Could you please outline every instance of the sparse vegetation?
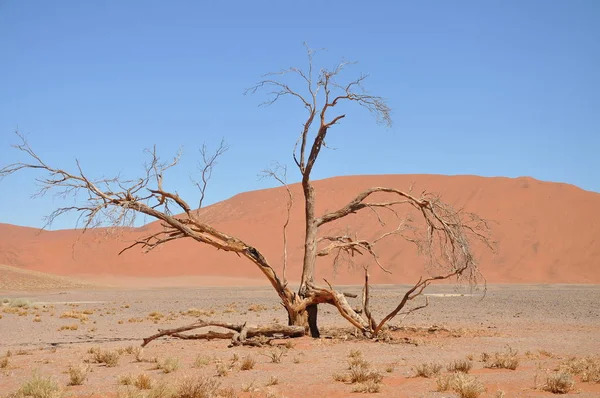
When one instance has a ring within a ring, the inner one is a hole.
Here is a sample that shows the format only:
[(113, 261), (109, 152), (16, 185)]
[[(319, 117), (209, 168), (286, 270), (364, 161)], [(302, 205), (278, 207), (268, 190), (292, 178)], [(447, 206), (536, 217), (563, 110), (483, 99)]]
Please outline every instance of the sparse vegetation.
[(519, 366), (519, 360), (517, 356), (517, 351), (512, 349), (511, 347), (507, 347), (507, 349), (503, 352), (496, 352), (492, 355), (486, 353), (482, 353), (481, 358), (482, 362), (484, 362), (484, 367), (489, 368), (500, 368), (514, 370)]
[(383, 379), (382, 374), (378, 371), (371, 368), (371, 364), (362, 358), (362, 352), (353, 349), (349, 354), (348, 362), (349, 366), (346, 372), (338, 372), (333, 375), (334, 380), (347, 383), (354, 384), (352, 391), (365, 393), (372, 392), (380, 392), (380, 384)]
[(280, 349), (275, 349), (270, 351), (269, 352), (269, 353), (264, 355), (270, 358), (272, 363), (281, 363), (284, 351)]
[(79, 326), (78, 324), (72, 324), (70, 325), (62, 325), (58, 330), (58, 331), (69, 330), (73, 331), (78, 330)]
[(195, 308), (191, 308), (186, 311), (187, 312), (182, 312), (182, 315), (197, 317), (208, 316), (213, 316), (216, 312), (213, 310), (204, 310)]
[(62, 314), (61, 314), (60, 318), (68, 318), (77, 319), (83, 322), (87, 321), (89, 319), (88, 315), (82, 312), (74, 311), (69, 311)]
[(447, 366), (447, 370), (450, 372), (457, 372), (468, 373), (472, 368), (472, 362), (465, 360), (457, 360), (452, 362)]
[(197, 368), (203, 367), (211, 363), (211, 358), (207, 356), (201, 355), (203, 354), (198, 354), (195, 359), (194, 361), (194, 365), (193, 366)]
[(70, 366), (68, 370), (69, 376), (69, 385), (82, 385), (86, 379), (90, 369), (88, 365), (79, 365), (77, 366)]
[(542, 390), (554, 393), (555, 394), (564, 394), (570, 392), (573, 388), (575, 384), (573, 378), (570, 373), (562, 371), (564, 372), (557, 372), (547, 375), (545, 384), (542, 386)]
[(127, 375), (122, 375), (118, 377), (118, 383), (122, 385), (127, 385), (125, 386), (133, 385), (134, 380), (132, 375), (130, 374), (125, 374)]
[(448, 374), (441, 376), (436, 379), (437, 389), (439, 391), (446, 391), (451, 390), (457, 394), (460, 398), (478, 398), (485, 390), (485, 388), (481, 382), (475, 377), (462, 372), (457, 372)]
[(0, 358), (0, 369), (4, 369), (8, 368), (9, 364), (9, 358), (10, 357), (6, 356), (2, 358)]
[(132, 352), (135, 358), (135, 361), (138, 362), (143, 362), (144, 360), (143, 356), (144, 352), (144, 350), (142, 347), (136, 346), (135, 348), (134, 346), (133, 352)]
[(176, 390), (175, 396), (178, 398), (211, 398), (216, 397), (219, 389), (220, 383), (214, 379), (200, 376), (198, 377), (186, 377), (181, 380)]
[(275, 376), (271, 375), (269, 379), (266, 384), (266, 386), (270, 386), (277, 385), (279, 383), (279, 379)]
[(2, 306), (5, 306), (11, 308), (28, 308), (32, 305), (32, 301), (28, 299), (24, 298), (15, 298), (11, 299), (7, 298), (3, 298), (2, 301)]
[(24, 397), (35, 398), (61, 398), (62, 392), (57, 382), (51, 378), (42, 376), (37, 373), (34, 373), (31, 379), (25, 382), (20, 388), (15, 395), (18, 398)]
[(170, 373), (174, 372), (179, 369), (180, 365), (179, 358), (169, 357), (163, 360), (159, 360), (157, 363), (156, 368), (161, 370), (165, 373)]
[(153, 385), (152, 379), (147, 375), (143, 373), (141, 373), (135, 378), (133, 382), (134, 386), (138, 388), (139, 389), (148, 390), (152, 388), (152, 383)]
[(442, 368), (442, 365), (435, 363), (423, 363), (413, 367), (415, 373), (415, 377), (421, 377), (430, 378), (439, 374)]
[(103, 350), (96, 348), (91, 348), (88, 353), (92, 354), (92, 362), (100, 364), (104, 364), (108, 367), (116, 367), (118, 364), (120, 356), (118, 351), (107, 350)]
[(254, 368), (256, 362), (254, 358), (250, 356), (246, 356), (241, 362), (240, 367), (241, 370), (250, 370)]
[(222, 377), (223, 377), (227, 376), (230, 370), (230, 368), (225, 364), (220, 362), (216, 364), (216, 370), (217, 376)]
[(560, 367), (573, 375), (579, 375), (582, 382), (589, 382), (600, 383), (600, 357), (596, 357), (588, 356), (589, 357), (582, 358), (572, 357), (562, 363)]

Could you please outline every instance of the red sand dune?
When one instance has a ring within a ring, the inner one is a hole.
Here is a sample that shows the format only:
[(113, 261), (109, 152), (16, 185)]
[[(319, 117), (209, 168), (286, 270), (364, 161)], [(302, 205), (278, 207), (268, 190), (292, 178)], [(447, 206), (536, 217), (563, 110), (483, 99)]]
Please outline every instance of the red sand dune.
[[(428, 191), (440, 193), (445, 201), (494, 221), (493, 234), (499, 245), (497, 256), (485, 252), (480, 261), (482, 272), (489, 283), (600, 283), (600, 194), (586, 191), (567, 184), (542, 182), (531, 178), (489, 178), (468, 176), (409, 175), (339, 177), (316, 181), (318, 212), (331, 211), (343, 206), (361, 190), (373, 186), (389, 186), (406, 189), (414, 182), (414, 192)], [(0, 264), (4, 264), (62, 275), (108, 275), (160, 277), (194, 275), (261, 279), (263, 275), (253, 264), (242, 258), (187, 240), (172, 242), (148, 254), (134, 248), (118, 257), (117, 253), (133, 239), (159, 227), (156, 222), (141, 228), (124, 230), (117, 236), (107, 236), (105, 231), (89, 231), (82, 236), (79, 230), (42, 231), (0, 223)], [(260, 249), (275, 267), (280, 269), (282, 244), (281, 229), (285, 216), (286, 195), (282, 187), (244, 193), (200, 210), (201, 218), (226, 233), (237, 236)], [(423, 273), (423, 262), (412, 247), (396, 239), (380, 243), (381, 261), (393, 271), (392, 275), (385, 274), (375, 266), (371, 267), (372, 283), (412, 283)], [(289, 280), (299, 280), (303, 229), (302, 223), (303, 209), (300, 187), (293, 184), (292, 189), (296, 199), (289, 230)], [(381, 230), (372, 213), (367, 210), (351, 216), (329, 229), (344, 230), (352, 226), (359, 231), (359, 237), (374, 238)], [(334, 284), (361, 283), (361, 273), (340, 269), (334, 278), (329, 260), (320, 259), (318, 276), (332, 278)]]

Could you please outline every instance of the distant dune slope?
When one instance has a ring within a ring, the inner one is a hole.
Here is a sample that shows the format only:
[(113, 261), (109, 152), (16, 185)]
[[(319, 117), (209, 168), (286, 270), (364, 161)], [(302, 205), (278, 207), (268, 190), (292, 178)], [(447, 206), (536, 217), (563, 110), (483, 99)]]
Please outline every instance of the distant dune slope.
[[(499, 245), (498, 255), (483, 254), (480, 264), (488, 283), (600, 283), (600, 194), (589, 192), (567, 184), (541, 182), (531, 178), (489, 178), (468, 176), (409, 175), (380, 175), (340, 177), (316, 181), (318, 212), (331, 211), (342, 207), (361, 190), (373, 186), (391, 186), (406, 190), (414, 182), (414, 192), (425, 190), (440, 193), (445, 201), (494, 221), (493, 234)], [(221, 252), (188, 240), (175, 241), (146, 255), (135, 249), (118, 256), (118, 252), (134, 238), (159, 228), (157, 222), (138, 229), (125, 229), (117, 236), (107, 235), (103, 230), (89, 231), (81, 237), (80, 231), (66, 230), (39, 233), (36, 229), (0, 224), (0, 263), (61, 275), (79, 275), (83, 274), (145, 276), (153, 277), (187, 275), (224, 276), (247, 278), (261, 278), (262, 274), (253, 264), (230, 253)], [(281, 229), (285, 216), (285, 191), (280, 188), (243, 193), (200, 210), (202, 219), (229, 234), (235, 235), (258, 247), (277, 268), (281, 264), (282, 242)], [(412, 247), (398, 240), (388, 240), (380, 243), (381, 260), (394, 272), (390, 276), (373, 266), (371, 273), (373, 283), (411, 283), (423, 273), (423, 262)], [(302, 195), (299, 185), (292, 185), (295, 204), (289, 228), (289, 279), (298, 280), (302, 257), (303, 215)], [(372, 238), (381, 233), (381, 227), (372, 213), (367, 210), (350, 217), (324, 231), (356, 229), (359, 237)], [(334, 283), (361, 283), (361, 274), (342, 268), (333, 276), (330, 260), (319, 259), (318, 277), (331, 278)], [(389, 229), (394, 226), (392, 217), (385, 217)]]
[(89, 287), (91, 285), (67, 277), (54, 275), (36, 271), (26, 270), (19, 268), (0, 264), (0, 291), (31, 291), (43, 289), (69, 289), (85, 287)]

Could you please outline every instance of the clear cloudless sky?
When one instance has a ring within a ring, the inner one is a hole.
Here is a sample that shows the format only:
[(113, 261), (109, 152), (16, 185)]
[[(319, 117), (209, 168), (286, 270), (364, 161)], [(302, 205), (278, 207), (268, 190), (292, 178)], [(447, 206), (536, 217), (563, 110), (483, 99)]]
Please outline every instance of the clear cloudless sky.
[[(256, 175), (274, 161), (289, 165), (289, 182), (300, 180), (290, 155), (303, 121), (304, 110), (290, 98), (266, 108), (257, 106), (266, 98), (264, 94), (243, 95), (266, 72), (306, 64), (305, 40), (311, 48), (328, 48), (314, 59), (317, 67), (332, 67), (341, 59), (358, 61), (345, 76), (370, 73), (366, 86), (370, 92), (387, 98), (393, 111), (394, 124), (390, 129), (376, 124), (368, 112), (360, 108), (350, 109), (346, 119), (330, 131), (329, 145), (336, 150), (326, 150), (315, 168), (315, 179), (340, 175), (401, 173), (527, 177), (570, 183), (587, 190), (600, 192), (600, 0), (380, 1), (112, 1), (32, 1), (0, 0), (0, 165), (26, 159), (9, 145), (17, 142), (16, 128), (25, 133), (34, 149), (51, 164), (72, 169), (77, 158), (91, 177), (121, 173), (131, 177), (138, 176), (144, 159), (143, 149), (155, 144), (165, 158), (183, 147), (182, 165), (167, 175), (168, 185), (194, 204), (197, 196), (190, 181), (202, 142), (214, 147), (223, 137), (231, 146), (216, 168), (206, 203), (213, 203), (245, 191), (277, 185), (272, 181), (260, 181)], [(25, 172), (0, 181), (0, 222), (40, 227), (44, 216), (65, 202), (51, 195), (33, 201), (30, 197), (36, 190), (35, 173)], [(54, 229), (74, 227), (74, 215), (53, 224)]]

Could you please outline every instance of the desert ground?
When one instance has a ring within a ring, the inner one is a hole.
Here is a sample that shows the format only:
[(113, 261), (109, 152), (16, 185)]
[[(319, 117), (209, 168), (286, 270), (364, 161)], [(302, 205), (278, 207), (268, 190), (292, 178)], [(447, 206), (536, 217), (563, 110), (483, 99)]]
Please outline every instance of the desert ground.
[[(230, 340), (182, 340), (174, 338), (159, 338), (140, 350), (141, 339), (164, 329), (187, 325), (198, 318), (259, 325), (288, 322), (270, 286), (147, 287), (147, 281), (136, 288), (94, 285), (60, 279), (45, 284), (39, 289), (13, 277), (14, 283), (0, 286), (0, 296), (3, 300), (0, 323), (0, 397), (10, 397), (35, 376), (50, 378), (66, 397), (110, 397), (211, 396), (181, 394), (184, 381), (202, 381), (221, 396), (258, 397), (330, 397), (361, 396), (356, 390), (368, 384), (349, 381), (349, 360), (378, 375), (377, 392), (366, 395), (398, 397), (448, 397), (461, 396), (457, 390), (439, 391), (439, 384), (454, 374), (448, 367), (457, 360), (459, 367), (471, 367), (463, 382), (479, 383), (483, 388), (482, 397), (510, 397), (553, 396), (543, 388), (554, 375), (561, 374), (575, 382), (568, 396), (586, 397), (600, 396), (599, 376), (585, 372), (597, 372), (600, 349), (600, 285), (579, 285), (489, 284), (485, 292), (447, 285), (430, 287), (427, 293), (429, 306), (408, 316), (395, 318), (381, 341), (371, 341), (355, 335), (333, 306), (321, 306), (319, 320), (323, 335), (319, 340), (308, 337), (275, 340), (263, 347), (228, 347)], [(399, 294), (408, 287), (401, 285), (379, 285), (373, 287), (372, 310), (379, 318), (396, 305)], [(424, 364), (440, 364), (439, 374), (426, 377), (418, 376), (417, 372), (428, 373)], [(70, 385), (72, 378), (77, 376), (77, 371), (83, 372), (82, 385)], [(360, 293), (361, 286), (346, 286), (345, 291)], [(104, 352), (117, 363), (101, 363)], [(581, 371), (585, 357), (589, 358), (587, 370)], [(515, 370), (502, 368), (502, 362)]]
[[(500, 244), (495, 254), (475, 247), (487, 289), (473, 290), (448, 284), (431, 286), (414, 306), (430, 301), (422, 311), (394, 318), (377, 342), (358, 336), (334, 307), (321, 305), (319, 315), (322, 338), (278, 338), (260, 347), (230, 346), (230, 339), (192, 340), (162, 337), (141, 348), (142, 339), (163, 330), (186, 325), (201, 319), (251, 325), (287, 324), (287, 316), (271, 286), (253, 263), (188, 239), (177, 240), (144, 255), (140, 249), (117, 254), (137, 238), (161, 230), (155, 221), (137, 228), (47, 231), (0, 223), (0, 329), (0, 397), (54, 397), (29, 388), (53, 389), (67, 397), (269, 397), (342, 397), (363, 394), (384, 397), (510, 397), (553, 396), (553, 391), (579, 397), (600, 396), (600, 244), (600, 195), (566, 184), (542, 182), (529, 178), (486, 178), (470, 176), (387, 175), (342, 177), (316, 181), (319, 214), (340, 208), (367, 186), (427, 187), (458, 208), (466, 208), (491, 221), (493, 238)], [(282, 243), (280, 230), (286, 215), (286, 194), (281, 188), (243, 193), (197, 211), (197, 216), (211, 225), (256, 245), (281, 273)], [(397, 305), (406, 288), (428, 272), (413, 246), (392, 237), (378, 244), (379, 261), (390, 266), (391, 274), (370, 266), (372, 292), (371, 309), (378, 320)], [(370, 213), (357, 214), (320, 232), (336, 235), (350, 227), (366, 239), (374, 239), (398, 222), (390, 213), (378, 219)], [(303, 251), (303, 208), (297, 202), (290, 219), (288, 280), (299, 280)], [(335, 268), (326, 257), (318, 265), (315, 280), (329, 279), (340, 290), (360, 293), (362, 277), (349, 269)], [(298, 184), (289, 185), (296, 198), (302, 196)], [(353, 306), (361, 307), (360, 297), (349, 300)]]

